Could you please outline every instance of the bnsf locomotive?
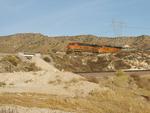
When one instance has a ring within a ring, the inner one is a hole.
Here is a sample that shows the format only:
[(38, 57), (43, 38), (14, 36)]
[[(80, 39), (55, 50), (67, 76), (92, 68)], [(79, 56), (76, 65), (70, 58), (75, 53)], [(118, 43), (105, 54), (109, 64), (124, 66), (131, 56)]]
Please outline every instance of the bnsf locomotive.
[(100, 53), (114, 53), (120, 51), (121, 51), (122, 47), (108, 46), (101, 46), (93, 44), (88, 44), (76, 42), (72, 42), (74, 43), (69, 43), (67, 46), (67, 53), (76, 52), (85, 52)]

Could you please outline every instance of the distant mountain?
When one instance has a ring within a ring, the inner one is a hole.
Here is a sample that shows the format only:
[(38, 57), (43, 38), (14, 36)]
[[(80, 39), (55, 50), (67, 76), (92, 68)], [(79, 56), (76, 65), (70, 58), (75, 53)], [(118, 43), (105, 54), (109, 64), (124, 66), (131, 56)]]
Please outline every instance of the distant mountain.
[(28, 52), (35, 52), (48, 53), (52, 51), (65, 51), (65, 49), (68, 43), (71, 42), (81, 42), (95, 44), (104, 45), (121, 46), (128, 45), (134, 48), (143, 49), (150, 49), (150, 36), (144, 36), (146, 35), (135, 37), (119, 37), (117, 38), (99, 37), (92, 35), (88, 35), (70, 36), (64, 36), (50, 37), (37, 33), (19, 33), (21, 34), (17, 34), (6, 36), (0, 36), (0, 52), (12, 53), (19, 52), (23, 52), (21, 51)]

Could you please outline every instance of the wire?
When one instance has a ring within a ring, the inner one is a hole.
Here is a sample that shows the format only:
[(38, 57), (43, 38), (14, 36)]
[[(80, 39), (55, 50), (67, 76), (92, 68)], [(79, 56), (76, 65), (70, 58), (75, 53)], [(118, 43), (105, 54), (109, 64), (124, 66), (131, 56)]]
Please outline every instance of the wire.
[(125, 28), (128, 28), (137, 29), (150, 30), (150, 28), (148, 27), (143, 27), (131, 26), (125, 26)]

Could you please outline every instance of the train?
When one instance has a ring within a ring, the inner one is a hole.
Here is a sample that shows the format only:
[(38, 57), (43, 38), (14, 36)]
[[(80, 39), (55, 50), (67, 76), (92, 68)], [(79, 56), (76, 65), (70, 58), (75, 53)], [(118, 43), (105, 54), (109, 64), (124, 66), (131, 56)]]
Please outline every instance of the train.
[(66, 50), (67, 53), (78, 52), (84, 52), (99, 53), (115, 53), (121, 51), (122, 47), (113, 46), (105, 45), (102, 46), (94, 44), (90, 44), (77, 42), (72, 42), (68, 44), (67, 47), (67, 52)]

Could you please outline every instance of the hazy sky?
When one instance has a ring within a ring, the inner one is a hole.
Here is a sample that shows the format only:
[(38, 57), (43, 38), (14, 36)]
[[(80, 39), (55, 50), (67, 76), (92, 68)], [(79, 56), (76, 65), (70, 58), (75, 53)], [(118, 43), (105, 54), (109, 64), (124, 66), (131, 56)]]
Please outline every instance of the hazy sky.
[(119, 34), (126, 35), (140, 35), (144, 34), (146, 35), (150, 35), (150, 0), (0, 0), (0, 35), (5, 35), (17, 33), (32, 32), (40, 33), (48, 35), (70, 35), (89, 34), (106, 36), (119, 35)]

